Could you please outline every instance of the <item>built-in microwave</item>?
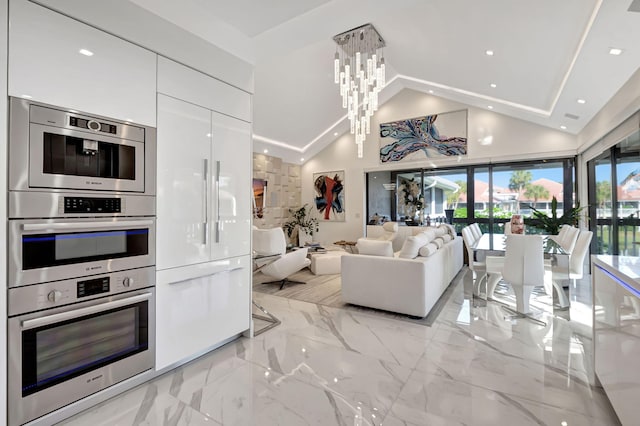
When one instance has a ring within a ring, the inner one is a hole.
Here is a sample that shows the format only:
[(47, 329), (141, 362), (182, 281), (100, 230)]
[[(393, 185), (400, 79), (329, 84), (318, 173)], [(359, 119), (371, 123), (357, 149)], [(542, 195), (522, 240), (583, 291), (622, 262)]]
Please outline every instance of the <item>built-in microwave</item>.
[(93, 193), (30, 192), (14, 191), (9, 193), (8, 254), (8, 284), (9, 288), (130, 269), (155, 266), (155, 198), (136, 195), (108, 195)]
[(18, 98), (10, 98), (9, 187), (11, 191), (74, 190), (104, 191), (155, 195), (156, 134), (153, 128), (34, 102)]

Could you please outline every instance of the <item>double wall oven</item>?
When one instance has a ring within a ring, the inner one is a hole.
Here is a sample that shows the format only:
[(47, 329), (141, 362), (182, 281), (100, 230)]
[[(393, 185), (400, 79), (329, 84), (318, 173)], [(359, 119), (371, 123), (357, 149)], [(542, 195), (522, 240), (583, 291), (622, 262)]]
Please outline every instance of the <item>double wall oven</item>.
[(155, 356), (155, 129), (48, 105), (12, 98), (10, 102), (8, 263), (8, 338), (9, 364), (8, 379), (9, 423), (14, 426), (28, 422), (132, 377), (153, 369)]

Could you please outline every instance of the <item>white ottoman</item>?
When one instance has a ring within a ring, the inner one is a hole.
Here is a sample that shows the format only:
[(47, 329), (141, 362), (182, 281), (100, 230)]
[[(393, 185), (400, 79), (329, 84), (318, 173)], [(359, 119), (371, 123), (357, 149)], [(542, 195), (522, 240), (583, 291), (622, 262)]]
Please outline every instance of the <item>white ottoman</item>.
[(328, 251), (324, 253), (315, 253), (311, 254), (311, 263), (310, 268), (313, 274), (317, 275), (336, 274), (340, 274), (341, 268), (341, 256), (346, 253), (343, 251)]

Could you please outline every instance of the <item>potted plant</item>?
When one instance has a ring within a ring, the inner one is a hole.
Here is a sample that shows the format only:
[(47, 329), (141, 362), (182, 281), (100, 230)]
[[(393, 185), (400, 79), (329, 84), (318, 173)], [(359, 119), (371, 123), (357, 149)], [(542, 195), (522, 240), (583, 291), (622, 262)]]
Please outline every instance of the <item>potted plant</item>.
[(288, 209), (291, 216), (283, 225), (283, 228), (286, 232), (290, 240), (293, 240), (297, 234), (298, 240), (298, 244), (301, 246), (307, 242), (311, 242), (314, 232), (319, 232), (319, 222), (317, 218), (311, 217), (307, 207), (308, 204), (305, 205), (297, 209)]
[(533, 212), (533, 218), (538, 219), (540, 223), (533, 223), (530, 225), (543, 230), (548, 235), (557, 235), (561, 226), (565, 224), (573, 226), (577, 226), (580, 216), (580, 214), (585, 207), (580, 207), (579, 203), (574, 207), (568, 209), (564, 209), (562, 216), (558, 217), (557, 214), (557, 200), (554, 195), (551, 202), (551, 216), (531, 206), (529, 206)]

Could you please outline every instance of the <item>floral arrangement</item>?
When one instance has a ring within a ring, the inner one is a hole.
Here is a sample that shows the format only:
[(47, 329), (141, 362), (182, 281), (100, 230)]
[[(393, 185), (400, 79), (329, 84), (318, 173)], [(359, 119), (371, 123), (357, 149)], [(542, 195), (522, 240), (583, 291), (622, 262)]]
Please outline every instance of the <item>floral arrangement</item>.
[(408, 218), (414, 218), (423, 207), (423, 195), (419, 183), (413, 177), (411, 180), (403, 179), (400, 186), (405, 213)]
[(310, 212), (308, 208), (308, 204), (306, 204), (297, 209), (288, 209), (291, 216), (288, 221), (283, 224), (283, 228), (287, 233), (289, 237), (292, 237), (294, 230), (299, 229), (303, 230), (312, 237), (314, 233), (319, 231), (319, 220), (314, 217), (310, 217)]

